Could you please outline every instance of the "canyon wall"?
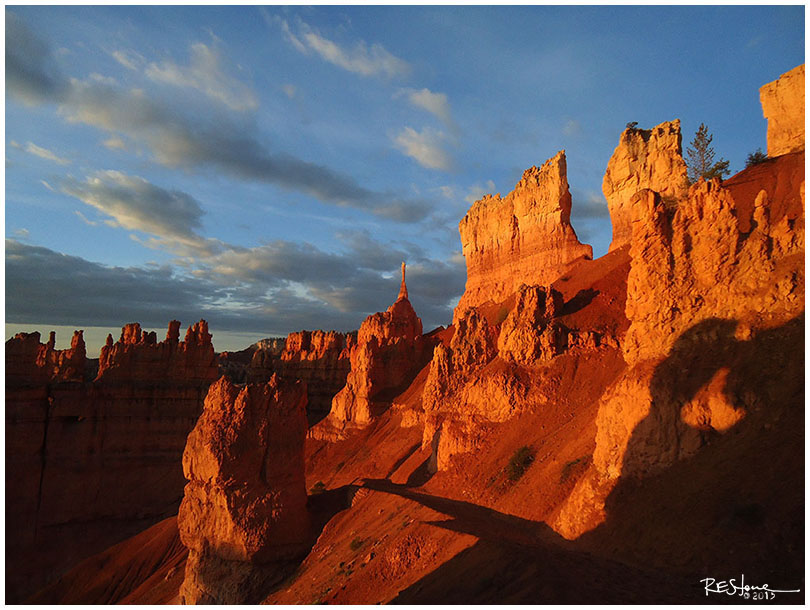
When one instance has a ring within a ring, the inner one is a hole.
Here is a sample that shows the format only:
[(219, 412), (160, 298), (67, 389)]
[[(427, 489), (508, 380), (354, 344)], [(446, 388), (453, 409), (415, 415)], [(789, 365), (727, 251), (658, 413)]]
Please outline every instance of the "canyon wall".
[(804, 150), (805, 126), (805, 66), (802, 64), (784, 74), (778, 79), (760, 88), (760, 99), (764, 117), (768, 120), (767, 139), (767, 153), (770, 158), (785, 154)]
[(467, 280), (465, 292), (455, 310), (454, 321), (460, 319), (467, 310), (490, 301), (497, 303), (512, 295), (521, 284), (547, 284), (558, 278), (575, 260), (592, 257), (592, 248), (579, 242), (570, 221), (571, 199), (567, 181), (565, 152), (561, 151), (538, 168), (534, 167), (526, 170), (514, 190), (505, 197), (488, 195), (474, 204), (459, 224), (463, 252), (467, 267)]
[(274, 374), (267, 383), (236, 387), (224, 377), (209, 388), (203, 412), (188, 438), (183, 455), (183, 471), (188, 481), (178, 516), (180, 539), (190, 551), (181, 592), (182, 603), (258, 603), (251, 595), (265, 588), (277, 563), (297, 559), (308, 550), (310, 532), (304, 469), (304, 443), (308, 426), (305, 411), (306, 395), (303, 383), (284, 381)]
[(98, 377), (91, 379), (82, 372), (87, 364), (81, 333), (75, 333), (70, 350), (53, 350), (53, 338), (43, 346), (37, 334), (19, 335), (7, 342), (6, 435), (7, 551), (15, 555), (15, 564), (6, 564), (9, 599), (21, 600), (74, 563), (173, 512), (180, 501), (184, 482), (179, 462), (187, 436), (200, 412), (207, 387), (217, 375), (216, 358), (204, 320), (190, 328), (185, 341), (178, 341), (179, 322), (170, 323), (166, 341), (157, 343), (153, 333), (143, 333), (137, 324), (126, 325), (117, 344), (110, 337), (100, 356)]

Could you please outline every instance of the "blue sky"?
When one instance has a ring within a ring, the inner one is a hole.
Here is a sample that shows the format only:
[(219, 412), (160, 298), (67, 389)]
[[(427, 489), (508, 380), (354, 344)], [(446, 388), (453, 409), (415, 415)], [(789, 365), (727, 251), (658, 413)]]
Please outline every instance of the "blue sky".
[(399, 261), (407, 260), (410, 298), (428, 329), (448, 323), (466, 278), (456, 225), (473, 201), (485, 193), (510, 192), (524, 170), (566, 149), (574, 226), (582, 242), (593, 244), (596, 257), (605, 253), (612, 233), (600, 187), (606, 164), (627, 121), (645, 128), (680, 117), (686, 146), (702, 121), (710, 127), (717, 155), (729, 159), (733, 173), (743, 168), (747, 154), (765, 146), (766, 124), (759, 105), (758, 88), (804, 61), (804, 7), (215, 7), (15, 7), (6, 7), (6, 331), (58, 329), (61, 345), (70, 340), (63, 328), (92, 328), (91, 354), (107, 330), (134, 321), (162, 330), (173, 317), (190, 324), (203, 316), (209, 321), (217, 349), (239, 349), (259, 338), (307, 328), (355, 330), (367, 314), (386, 308), (397, 295)]

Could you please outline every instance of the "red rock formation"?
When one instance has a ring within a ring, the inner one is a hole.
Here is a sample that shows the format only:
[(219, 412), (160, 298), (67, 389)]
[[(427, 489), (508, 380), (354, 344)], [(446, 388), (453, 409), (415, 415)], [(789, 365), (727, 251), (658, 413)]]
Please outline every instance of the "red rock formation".
[(6, 386), (32, 386), (71, 381), (84, 381), (87, 362), (83, 331), (74, 331), (70, 350), (55, 350), (55, 333), (51, 331), (48, 344), (40, 344), (40, 333), (19, 333), (6, 342)]
[(105, 382), (134, 381), (140, 380), (152, 382), (162, 379), (183, 379), (184, 383), (213, 381), (217, 377), (216, 357), (206, 321), (202, 320), (188, 328), (184, 341), (179, 342), (179, 332), (180, 322), (175, 320), (170, 322), (165, 341), (158, 343), (156, 339), (156, 333), (142, 333), (140, 325), (136, 323), (124, 326), (119, 341), (113, 344), (111, 334), (107, 340), (107, 344), (102, 348), (99, 359), (99, 370), (97, 380)]
[(191, 552), (181, 593), (186, 603), (241, 603), (246, 599), (233, 596), (246, 595), (233, 590), (233, 581), (228, 578), (219, 579), (222, 570), (237, 571), (251, 568), (232, 564), (247, 563), (259, 564), (294, 558), (306, 550), (310, 534), (303, 457), (303, 448), (307, 427), (305, 411), (306, 396), (304, 384), (285, 382), (274, 375), (267, 384), (252, 384), (239, 388), (223, 377), (209, 388), (203, 413), (189, 436), (183, 456), (183, 469), (188, 482), (178, 516), (178, 525), (182, 542)]
[(498, 349), (500, 357), (507, 361), (523, 364), (533, 364), (547, 360), (561, 353), (566, 346), (567, 332), (564, 326), (554, 319), (562, 313), (563, 305), (563, 295), (552, 287), (545, 288), (538, 286), (526, 286), (520, 290), (515, 307), (503, 322), (498, 339)]
[(650, 130), (627, 128), (622, 134), (618, 145), (609, 161), (603, 181), (603, 192), (607, 201), (613, 228), (613, 236), (610, 251), (625, 245), (630, 242), (634, 212), (632, 198), (641, 189), (650, 189), (659, 193), (666, 201), (679, 200), (684, 196), (688, 188), (687, 169), (682, 157), (680, 121), (675, 120), (658, 125)]
[(397, 392), (402, 390), (424, 364), (425, 341), (422, 336), (422, 323), (407, 298), (407, 290), (404, 286), (404, 268), (403, 264), (403, 285), (398, 299), (384, 312), (379, 312), (367, 317), (358, 331), (357, 344), (352, 347), (350, 353), (351, 368), (345, 386), (334, 398), (329, 416), (312, 430), (313, 437), (331, 439), (341, 436), (347, 429), (367, 426), (374, 416), (386, 408)]
[(513, 191), (503, 198), (499, 195), (487, 196), (475, 203), (459, 224), (463, 252), (467, 265), (467, 282), (465, 292), (455, 310), (454, 321), (460, 319), (468, 309), (490, 301), (499, 302), (513, 294), (521, 284), (548, 284), (558, 278), (571, 263), (578, 259), (592, 257), (592, 248), (579, 242), (570, 223), (571, 199), (567, 183), (565, 152), (561, 151), (539, 168), (533, 167), (525, 171), (522, 178)]
[(179, 323), (173, 322), (165, 342), (157, 343), (154, 333), (143, 333), (137, 324), (123, 328), (121, 342), (103, 347), (103, 369), (96, 381), (83, 380), (85, 353), (81, 332), (74, 334), (71, 350), (53, 350), (54, 340), (40, 346), (37, 334), (17, 337), (9, 342), (7, 369), (18, 373), (8, 377), (6, 392), (7, 467), (6, 486), (7, 549), (16, 559), (7, 576), (10, 599), (19, 600), (82, 559), (177, 511), (184, 483), (180, 460), (187, 436), (202, 409), (205, 393), (218, 368), (204, 322), (195, 326), (184, 341), (179, 343)]
[(793, 152), (805, 151), (805, 66), (802, 64), (784, 74), (778, 79), (765, 85), (760, 88), (760, 98), (764, 117), (768, 120), (767, 141), (767, 153), (770, 158)]
[[(590, 472), (578, 483), (552, 525), (562, 535), (573, 539), (604, 520), (604, 501), (620, 477), (641, 477), (662, 471), (677, 461), (695, 454), (704, 446), (707, 436), (725, 432), (763, 409), (762, 399), (753, 393), (736, 394), (728, 388), (729, 367), (744, 360), (756, 337), (801, 315), (804, 310), (804, 183), (796, 180), (794, 155), (787, 155), (761, 166), (752, 167), (731, 179), (726, 187), (718, 179), (693, 185), (686, 196), (672, 205), (651, 189), (639, 192), (631, 200), (634, 218), (630, 251), (632, 262), (628, 280), (626, 314), (631, 323), (622, 346), (629, 369), (602, 397), (597, 420), (596, 447)], [(746, 175), (759, 178), (753, 190)], [(770, 179), (761, 179), (764, 171), (771, 173)]]

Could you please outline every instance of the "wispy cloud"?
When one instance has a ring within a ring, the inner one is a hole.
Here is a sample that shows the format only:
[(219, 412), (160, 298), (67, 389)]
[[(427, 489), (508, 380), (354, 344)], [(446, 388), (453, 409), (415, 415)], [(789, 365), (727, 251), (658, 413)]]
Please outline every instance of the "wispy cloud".
[(224, 70), (220, 52), (202, 43), (196, 43), (191, 46), (189, 65), (183, 66), (168, 60), (159, 64), (151, 63), (146, 69), (146, 76), (154, 81), (169, 84), (174, 86), (192, 88), (200, 91), (209, 97), (236, 111), (255, 110), (258, 106), (258, 99), (252, 89)]
[(471, 205), (487, 194), (493, 194), (495, 190), (495, 185), (492, 180), (488, 180), (484, 185), (479, 184), (475, 184), (470, 187), (467, 194), (464, 198), (464, 201)]
[(128, 69), (134, 71), (139, 70), (141, 66), (145, 63), (145, 59), (139, 53), (129, 50), (116, 50), (111, 53), (111, 56), (123, 66)]
[(409, 126), (400, 131), (393, 139), (396, 146), (401, 152), (414, 159), (425, 168), (443, 170), (448, 171), (452, 166), (452, 162), (450, 157), (442, 147), (442, 143), (447, 139), (444, 133), (427, 127), (418, 132)]
[(39, 146), (29, 141), (24, 147), (20, 147), (26, 152), (33, 155), (56, 163), (60, 165), (68, 165), (72, 162), (69, 159), (58, 156), (57, 154), (50, 150)]
[(82, 182), (69, 178), (63, 180), (60, 185), (61, 191), (80, 200), (108, 216), (107, 224), (152, 235), (158, 240), (154, 243), (176, 251), (178, 246), (196, 253), (210, 253), (216, 249), (216, 243), (200, 236), (197, 232), (201, 227), (202, 207), (193, 197), (180, 191), (163, 189), (138, 176), (131, 176), (118, 171), (109, 170), (97, 172)]
[(338, 43), (324, 36), (304, 22), (299, 19), (295, 33), (286, 20), (276, 17), (275, 21), (279, 24), (286, 39), (300, 52), (306, 54), (313, 51), (323, 59), (345, 70), (364, 76), (375, 76), (394, 77), (407, 75), (411, 70), (410, 64), (404, 60), (392, 54), (380, 44), (376, 43), (369, 45), (363, 40), (356, 41), (352, 47), (342, 46)]
[(443, 93), (433, 92), (426, 88), (418, 89), (403, 88), (398, 91), (395, 97), (405, 96), (411, 105), (423, 109), (432, 114), (442, 121), (452, 134), (456, 136), (459, 134), (459, 128), (452, 116), (450, 105), (446, 94)]
[(119, 86), (92, 79), (69, 79), (56, 71), (50, 71), (50, 51), (17, 19), (7, 19), (7, 39), (21, 41), (32, 54), (24, 56), (7, 46), (7, 93), (31, 103), (60, 103), (60, 113), (69, 121), (87, 124), (107, 131), (112, 136), (126, 136), (134, 142), (146, 145), (160, 164), (199, 170), (215, 168), (239, 179), (274, 184), (283, 188), (303, 192), (327, 203), (359, 209), (396, 222), (416, 222), (425, 218), (431, 209), (426, 201), (403, 198), (392, 193), (372, 191), (362, 186), (353, 178), (322, 165), (300, 159), (288, 153), (271, 151), (256, 133), (253, 125), (234, 121), (218, 115), (186, 115), (182, 107), (165, 104), (151, 98), (141, 90), (126, 90)]

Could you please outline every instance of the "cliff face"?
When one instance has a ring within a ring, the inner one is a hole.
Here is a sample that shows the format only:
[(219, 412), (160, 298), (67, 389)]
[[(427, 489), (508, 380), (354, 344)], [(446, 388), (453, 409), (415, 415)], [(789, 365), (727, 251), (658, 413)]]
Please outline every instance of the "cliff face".
[(767, 143), (767, 153), (770, 158), (785, 154), (804, 150), (805, 124), (805, 66), (803, 64), (784, 74), (778, 79), (760, 88), (760, 98), (764, 117), (768, 120)]
[(254, 566), (296, 558), (307, 549), (310, 533), (304, 470), (303, 449), (307, 428), (305, 408), (306, 394), (302, 383), (285, 382), (274, 376), (266, 383), (236, 387), (223, 377), (209, 389), (203, 412), (189, 436), (183, 455), (183, 470), (188, 482), (178, 516), (178, 525), (181, 541), (190, 551), (181, 596), (184, 603), (243, 603), (251, 601), (250, 588), (258, 579)]
[(307, 412), (310, 423), (314, 423), (321, 420), (329, 413), (333, 398), (344, 387), (350, 368), (350, 352), (356, 341), (354, 334), (317, 330), (292, 333), (288, 336), (285, 348), (275, 366), (279, 375), (285, 379), (293, 380), (298, 379), (305, 382), (307, 391)]
[(610, 250), (616, 249), (629, 243), (632, 235), (633, 197), (639, 190), (650, 189), (659, 193), (664, 200), (671, 201), (681, 199), (688, 189), (687, 168), (682, 156), (681, 143), (680, 120), (675, 120), (658, 125), (650, 130), (628, 128), (622, 134), (618, 145), (609, 161), (603, 181), (603, 192), (608, 203), (613, 231), (613, 235)]
[(467, 266), (467, 282), (464, 294), (455, 310), (454, 320), (460, 319), (468, 309), (490, 301), (497, 303), (512, 295), (521, 284), (547, 284), (558, 278), (571, 263), (580, 258), (592, 258), (592, 248), (579, 242), (570, 223), (571, 199), (567, 181), (565, 152), (561, 151), (541, 166), (528, 169), (513, 191), (503, 198), (499, 195), (487, 196), (475, 203), (459, 224), (463, 252)]
[(7, 346), (6, 428), (7, 432), (7, 548), (17, 559), (7, 573), (10, 598), (19, 600), (71, 565), (177, 510), (184, 483), (179, 462), (187, 436), (201, 410), (209, 381), (216, 376), (217, 368), (205, 321), (193, 326), (184, 342), (177, 342), (178, 323), (171, 323), (166, 342), (157, 343), (136, 324), (124, 327), (120, 342), (103, 347), (99, 377), (92, 382), (84, 376), (85, 351), (80, 330), (74, 336), (71, 350), (53, 350), (54, 340), (40, 346), (36, 333), (11, 339)]
[[(622, 346), (628, 370), (600, 399), (593, 465), (563, 506), (553, 527), (567, 537), (577, 537), (605, 519), (604, 500), (622, 477), (639, 478), (653, 475), (692, 455), (729, 430), (748, 424), (770, 429), (791, 418), (803, 391), (801, 373), (773, 349), (776, 344), (791, 345), (803, 326), (804, 296), (804, 185), (794, 168), (804, 164), (802, 155), (786, 155), (741, 173), (722, 186), (719, 180), (696, 183), (674, 209), (652, 190), (640, 191), (631, 201), (635, 214), (630, 252), (632, 261), (628, 280), (626, 314), (631, 324)], [(758, 189), (751, 190), (749, 174), (759, 177)]]

